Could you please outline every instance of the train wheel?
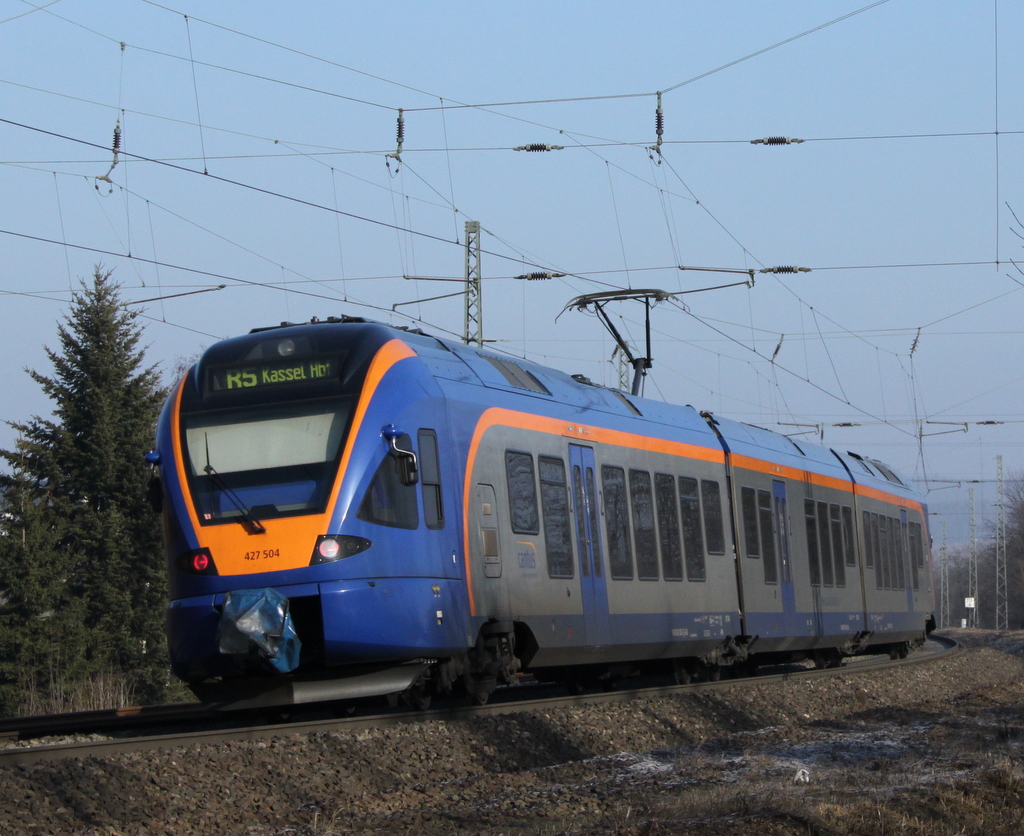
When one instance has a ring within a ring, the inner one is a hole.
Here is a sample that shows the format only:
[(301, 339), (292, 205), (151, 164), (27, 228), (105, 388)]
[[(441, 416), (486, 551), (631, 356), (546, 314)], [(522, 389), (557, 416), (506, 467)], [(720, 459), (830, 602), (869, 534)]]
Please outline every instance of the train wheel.
[(473, 706), (482, 706), (487, 703), (491, 692), (486, 690), (482, 691), (467, 691), (466, 698), (468, 705)]
[(709, 682), (719, 682), (722, 676), (722, 667), (719, 665), (710, 665), (706, 667), (705, 674), (706, 677)]
[(843, 657), (840, 651), (834, 648), (829, 649), (815, 651), (814, 656), (814, 661), (816, 669), (831, 669), (841, 667)]
[(424, 682), (415, 683), (401, 694), (403, 700), (413, 711), (424, 711), (429, 708), (431, 701), (431, 694), (428, 684)]
[(905, 659), (909, 654), (909, 643), (905, 642), (903, 642), (890, 646), (889, 655), (891, 660)]
[(673, 672), (675, 682), (680, 685), (688, 685), (692, 679), (692, 671), (689, 665), (681, 660), (673, 660)]

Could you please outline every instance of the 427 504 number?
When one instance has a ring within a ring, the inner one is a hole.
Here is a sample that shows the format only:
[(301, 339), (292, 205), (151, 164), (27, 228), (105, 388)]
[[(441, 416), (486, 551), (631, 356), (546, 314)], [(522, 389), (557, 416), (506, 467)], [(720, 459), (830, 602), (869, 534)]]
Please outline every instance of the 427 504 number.
[(270, 559), (279, 557), (280, 553), (279, 549), (265, 549), (261, 550), (249, 551), (244, 554), (244, 559), (248, 561), (254, 561), (264, 559)]

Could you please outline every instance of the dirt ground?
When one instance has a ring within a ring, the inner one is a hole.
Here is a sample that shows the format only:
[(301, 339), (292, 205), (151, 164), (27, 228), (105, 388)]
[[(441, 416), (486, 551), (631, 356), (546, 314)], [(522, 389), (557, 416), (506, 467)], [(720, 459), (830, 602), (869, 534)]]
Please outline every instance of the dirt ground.
[(82, 834), (86, 836), (141, 834), (249, 836), (332, 836), (355, 833), (448, 834), (731, 834), (1024, 834), (1024, 633), (947, 631), (970, 649), (934, 664), (810, 681), (763, 682), (751, 687), (589, 707), (357, 732), (335, 732), (90, 759), (75, 759), (0, 770), (0, 834)]

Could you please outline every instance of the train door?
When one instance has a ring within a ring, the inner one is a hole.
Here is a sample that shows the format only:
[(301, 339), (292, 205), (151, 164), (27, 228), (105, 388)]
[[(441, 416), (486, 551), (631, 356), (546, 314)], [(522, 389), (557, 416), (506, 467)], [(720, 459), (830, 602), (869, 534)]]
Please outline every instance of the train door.
[(773, 480), (774, 516), (775, 514), (776, 549), (780, 563), (780, 574), (779, 583), (782, 599), (784, 616), (783, 622), (789, 635), (797, 635), (792, 631), (795, 626), (795, 594), (792, 573), (788, 519), (789, 521), (785, 482)]
[(608, 607), (607, 591), (600, 534), (600, 512), (596, 484), (594, 452), (592, 448), (570, 443), (569, 452), (577, 538), (578, 562), (583, 599), (584, 621), (587, 645), (604, 645), (609, 643)]

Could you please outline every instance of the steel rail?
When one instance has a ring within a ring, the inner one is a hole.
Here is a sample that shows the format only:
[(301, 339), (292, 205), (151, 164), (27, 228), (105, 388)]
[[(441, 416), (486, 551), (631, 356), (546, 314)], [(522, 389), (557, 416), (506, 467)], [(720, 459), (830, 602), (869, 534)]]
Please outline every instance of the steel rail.
[[(475, 717), (565, 708), (734, 688), (758, 684), (875, 672), (883, 669), (934, 662), (960, 650), (956, 641), (933, 635), (924, 648), (902, 660), (892, 660), (885, 656), (851, 657), (841, 667), (821, 669), (793, 668), (777, 673), (764, 673), (751, 677), (676, 685), (658, 685), (568, 696), (516, 699), (515, 693), (528, 690), (528, 686), (507, 689), (495, 695), (495, 701), (483, 706), (446, 706), (424, 711), (405, 711), (349, 716), (245, 726), (234, 725), (231, 713), (209, 711), (198, 704), (155, 706), (148, 709), (121, 709), (124, 725), (117, 728), (118, 735), (135, 730), (137, 736), (81, 741), (12, 746), (0, 749), (0, 766), (25, 765), (65, 758), (103, 757), (109, 755), (246, 740), (263, 740), (281, 736), (345, 730), (356, 731), (393, 725), (441, 720), (454, 721)], [(83, 719), (92, 724), (87, 730), (115, 727), (110, 715), (117, 712), (87, 712)], [(198, 722), (216, 722), (220, 727), (154, 734), (162, 725), (193, 725)], [(77, 715), (56, 715), (48, 718), (27, 718), (26, 727), (58, 729), (56, 718), (69, 718)], [(66, 721), (59, 734), (65, 735), (82, 733), (82, 728), (72, 729)], [(316, 708), (303, 709), (304, 714), (314, 713)]]

